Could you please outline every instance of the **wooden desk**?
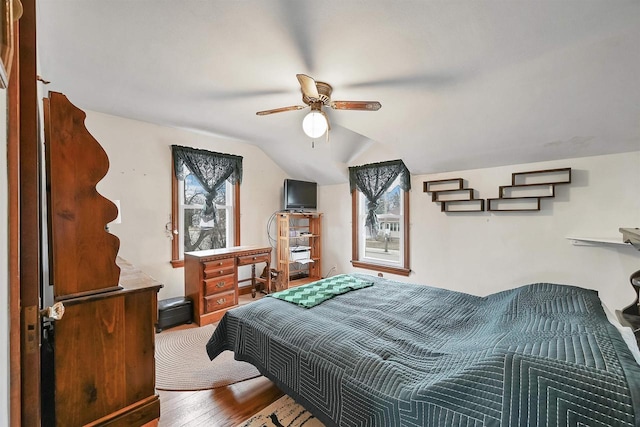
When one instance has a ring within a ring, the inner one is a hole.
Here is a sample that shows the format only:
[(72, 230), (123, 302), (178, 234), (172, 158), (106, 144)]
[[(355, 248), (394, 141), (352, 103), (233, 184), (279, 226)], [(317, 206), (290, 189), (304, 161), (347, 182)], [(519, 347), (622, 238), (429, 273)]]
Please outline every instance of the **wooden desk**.
[(252, 294), (255, 295), (257, 283), (263, 283), (267, 292), (269, 291), (271, 279), (268, 273), (265, 278), (256, 277), (255, 270), (255, 264), (264, 262), (269, 272), (272, 247), (239, 246), (228, 248), (190, 252), (186, 252), (184, 257), (185, 295), (193, 300), (193, 308), (194, 322), (200, 326), (219, 321), (227, 310), (238, 305), (238, 266), (252, 265)]

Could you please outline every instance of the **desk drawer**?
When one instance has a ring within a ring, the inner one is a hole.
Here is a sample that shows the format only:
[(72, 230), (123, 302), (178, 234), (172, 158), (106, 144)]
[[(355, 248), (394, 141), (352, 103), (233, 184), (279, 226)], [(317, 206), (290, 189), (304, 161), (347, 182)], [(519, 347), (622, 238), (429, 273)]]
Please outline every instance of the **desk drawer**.
[(235, 274), (223, 276), (204, 280), (204, 295), (209, 296), (214, 294), (231, 290), (234, 290), (235, 284)]
[(270, 254), (266, 253), (262, 254), (250, 255), (238, 257), (238, 265), (245, 265), (270, 261)]
[(237, 303), (235, 299), (235, 291), (232, 291), (224, 293), (220, 293), (204, 297), (205, 312), (211, 312), (227, 308), (236, 305)]
[(211, 278), (218, 277), (230, 274), (234, 274), (235, 270), (235, 262), (234, 258), (228, 258), (226, 259), (217, 260), (213, 261), (203, 262), (204, 276), (205, 280)]

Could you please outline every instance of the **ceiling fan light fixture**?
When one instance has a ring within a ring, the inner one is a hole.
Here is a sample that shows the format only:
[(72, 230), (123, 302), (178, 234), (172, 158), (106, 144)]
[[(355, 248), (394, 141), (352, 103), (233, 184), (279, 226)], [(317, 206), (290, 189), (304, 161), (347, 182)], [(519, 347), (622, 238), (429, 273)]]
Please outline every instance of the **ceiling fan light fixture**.
[(303, 131), (304, 129), (305, 134), (311, 138), (317, 138), (321, 136), (326, 132), (328, 128), (328, 124), (326, 118), (321, 112), (316, 110), (311, 110), (305, 117), (302, 123)]

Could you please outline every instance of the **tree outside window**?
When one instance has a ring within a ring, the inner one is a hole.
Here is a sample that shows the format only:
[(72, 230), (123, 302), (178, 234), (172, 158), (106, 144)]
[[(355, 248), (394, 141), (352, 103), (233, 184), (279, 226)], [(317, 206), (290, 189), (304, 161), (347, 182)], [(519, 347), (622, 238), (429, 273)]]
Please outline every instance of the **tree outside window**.
[(179, 222), (182, 226), (180, 244), (180, 258), (183, 258), (184, 252), (212, 249), (225, 248), (228, 241), (233, 241), (233, 215), (228, 214), (233, 211), (233, 198), (231, 197), (233, 193), (231, 184), (225, 181), (216, 188), (216, 194), (213, 203), (217, 212), (215, 220), (206, 214), (206, 192), (185, 165), (185, 179), (180, 182), (181, 201)]

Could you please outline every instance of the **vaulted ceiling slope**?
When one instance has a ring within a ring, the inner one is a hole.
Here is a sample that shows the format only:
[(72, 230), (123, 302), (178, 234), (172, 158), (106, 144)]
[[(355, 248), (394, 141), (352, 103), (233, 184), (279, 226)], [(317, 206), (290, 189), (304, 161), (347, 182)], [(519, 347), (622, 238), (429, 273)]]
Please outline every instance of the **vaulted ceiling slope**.
[[(636, 0), (406, 1), (206, 0), (37, 0), (40, 74), (52, 83), (46, 89), (64, 92), (79, 108), (235, 139), (259, 146), (292, 177), (328, 184), (347, 182), (347, 166), (375, 147), (403, 160), (413, 174), (460, 170), (640, 150), (640, 2)], [(331, 84), (335, 100), (379, 100), (383, 107), (377, 112), (327, 110), (332, 127), (328, 144), (323, 137), (313, 143), (300, 128), (308, 109), (257, 117), (256, 111), (302, 104), (297, 72)]]

